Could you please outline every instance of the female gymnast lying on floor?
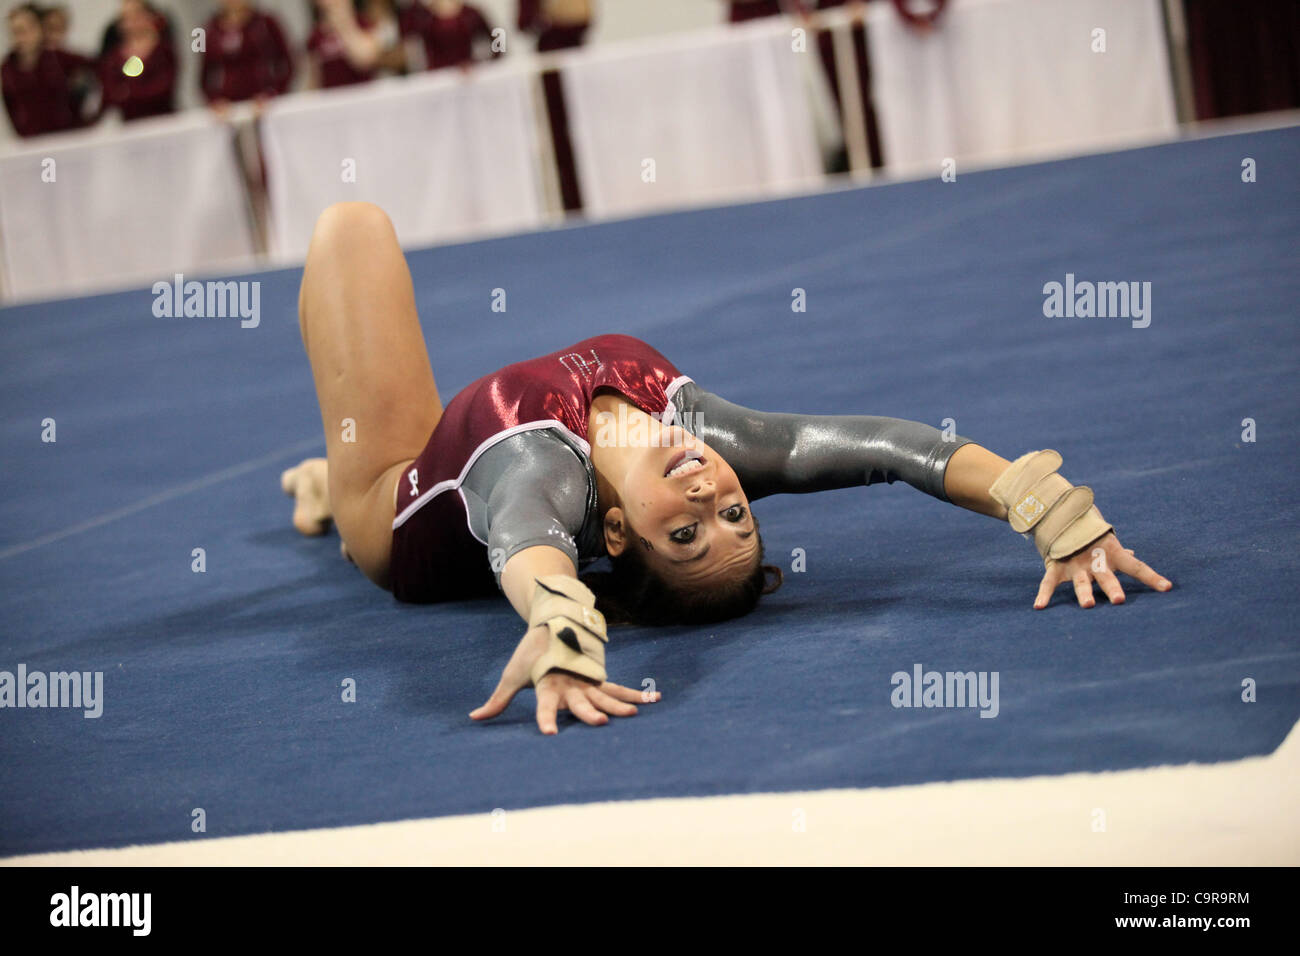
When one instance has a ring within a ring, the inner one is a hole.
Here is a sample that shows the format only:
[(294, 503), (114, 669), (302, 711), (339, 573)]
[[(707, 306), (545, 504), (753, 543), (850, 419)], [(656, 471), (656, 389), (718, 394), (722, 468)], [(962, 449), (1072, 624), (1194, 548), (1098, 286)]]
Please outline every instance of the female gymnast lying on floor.
[[(1034, 541), (1046, 563), (1034, 606), (1044, 608), (1059, 583), (1072, 582), (1079, 606), (1092, 608), (1094, 579), (1112, 604), (1125, 601), (1116, 570), (1162, 592), (1172, 585), (1121, 545), (1083, 487), (1073, 487), (1057, 473), (1058, 454), (1034, 451), (1012, 462), (922, 423), (857, 415), (817, 416), (759, 412), (730, 403), (700, 387), (651, 346), (627, 335), (601, 335), (479, 378), (442, 408), (416, 312), (410, 275), (388, 217), (369, 203), (342, 203), (327, 209), (315, 227), (304, 269), (298, 313), (325, 428), (327, 459), (310, 459), (283, 473), (282, 488), (296, 498), (294, 525), (305, 534), (322, 534), (333, 519), (347, 554), (371, 580), (404, 601), (435, 602), (501, 590), (528, 625), (492, 696), (469, 716), (480, 720), (501, 714), (519, 689), (536, 686), (536, 720), (543, 733), (555, 734), (557, 709), (567, 709), (589, 725), (637, 713), (634, 704), (659, 698), (605, 680), (606, 623), (707, 623), (744, 614), (780, 583), (781, 570), (766, 564), (751, 501), (776, 493), (801, 493), (900, 480), (941, 500), (1003, 520)], [(608, 554), (613, 571), (577, 578), (580, 566)]]

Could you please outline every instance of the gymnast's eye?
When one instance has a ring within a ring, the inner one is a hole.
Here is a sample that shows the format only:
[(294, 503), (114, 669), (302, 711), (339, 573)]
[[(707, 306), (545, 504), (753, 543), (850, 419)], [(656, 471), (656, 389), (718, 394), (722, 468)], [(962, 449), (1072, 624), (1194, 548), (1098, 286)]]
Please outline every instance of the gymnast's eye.
[(689, 543), (694, 540), (696, 532), (697, 524), (692, 525), (677, 529), (670, 533), (669, 538), (676, 543)]
[(747, 512), (744, 506), (737, 504), (726, 509), (722, 512), (723, 516), (730, 522), (739, 522), (743, 520)]

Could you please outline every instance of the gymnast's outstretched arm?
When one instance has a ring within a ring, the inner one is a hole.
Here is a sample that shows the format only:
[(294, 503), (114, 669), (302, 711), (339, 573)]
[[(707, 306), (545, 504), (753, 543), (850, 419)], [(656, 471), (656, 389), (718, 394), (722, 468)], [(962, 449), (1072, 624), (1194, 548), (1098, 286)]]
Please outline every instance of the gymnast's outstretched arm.
[[(1063, 490), (1059, 510), (1069, 509), (1072, 498), (1086, 498), (1088, 506), (1075, 526), (1062, 526), (1055, 516), (1059, 508), (1046, 508), (1027, 533), (1043, 551), (1045, 568), (1034, 603), (1035, 610), (1045, 608), (1057, 586), (1071, 581), (1079, 605), (1086, 608), (1094, 606), (1092, 582), (1098, 583), (1112, 605), (1123, 603), (1126, 597), (1115, 572), (1122, 572), (1159, 591), (1171, 590), (1173, 584), (1136, 557), (1132, 549), (1123, 549), (1110, 526), (1096, 539), (1087, 529), (1093, 513), (1099, 521), (1101, 516), (1091, 504), (1091, 489), (1072, 488), (1056, 473), (1042, 475), (1047, 466), (1059, 466), (1060, 458), (1053, 452), (1035, 452), (1011, 462), (976, 444), (967, 443), (951, 455), (944, 477), (945, 494), (955, 505), (1002, 520), (1010, 520), (1014, 530), (1022, 530), (1024, 518), (1012, 521), (1009, 506), (1022, 515), (1030, 513), (1023, 506), (1037, 510), (1037, 498), (1048, 499), (1052, 490)], [(1051, 523), (1061, 528), (1055, 549), (1042, 543)]]
[(926, 493), (946, 501), (943, 473), (952, 454), (971, 440), (957, 436), (947, 437), (931, 425), (895, 418), (861, 415), (813, 415), (758, 411), (730, 402), (688, 381), (673, 396), (684, 426), (718, 451), (735, 470), (750, 501), (778, 493), (806, 493), (901, 480)]
[(566, 709), (588, 724), (596, 726), (608, 723), (608, 715), (631, 716), (638, 712), (634, 702), (652, 703), (662, 695), (645, 693), (604, 680), (604, 621), (594, 609), (594, 598), (576, 577), (573, 563), (566, 551), (547, 545), (533, 545), (517, 552), (506, 562), (499, 579), (503, 591), (529, 626), (508, 662), (497, 685), (487, 701), (468, 715), (475, 720), (486, 720), (503, 712), (520, 689), (532, 685), (536, 690), (536, 721), (543, 735), (557, 734), (557, 710)]
[(809, 415), (757, 411), (729, 402), (689, 381), (673, 397), (683, 425), (720, 453), (735, 470), (750, 500), (778, 493), (805, 493), (901, 480), (938, 499), (1011, 523), (1014, 530), (1034, 539), (1046, 566), (1033, 607), (1045, 608), (1057, 586), (1071, 580), (1079, 605), (1094, 607), (1092, 584), (1095, 579), (1113, 605), (1124, 602), (1124, 593), (1114, 571), (1126, 573), (1159, 591), (1169, 590), (1173, 585), (1123, 547), (1093, 504), (1091, 489), (1072, 486), (1056, 472), (1061, 457), (1052, 451), (1033, 452), (1011, 462), (963, 437), (947, 436), (930, 425), (894, 418), (860, 415)]
[(579, 558), (577, 540), (585, 524), (590, 491), (586, 468), (572, 448), (563, 440), (540, 428), (511, 436), (481, 454), (464, 478), (460, 491), (467, 507), (471, 531), (487, 542), (489, 561), (502, 591), (527, 626), (490, 699), (469, 714), (478, 721), (500, 715), (518, 691), (532, 684), (536, 690), (536, 720), (543, 734), (557, 733), (557, 711), (565, 708), (590, 725), (606, 724), (609, 715), (630, 717), (638, 712), (635, 703), (653, 703), (660, 698), (605, 680), (605, 622), (595, 607), (595, 596), (577, 577)]

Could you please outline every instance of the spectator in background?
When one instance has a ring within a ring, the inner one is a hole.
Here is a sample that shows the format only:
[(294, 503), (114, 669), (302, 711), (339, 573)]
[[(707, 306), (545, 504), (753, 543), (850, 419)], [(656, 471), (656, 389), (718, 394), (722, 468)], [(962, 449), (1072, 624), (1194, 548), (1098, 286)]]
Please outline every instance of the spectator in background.
[(269, 98), (287, 91), (294, 73), (294, 65), (282, 28), (276, 18), (257, 9), (250, 0), (221, 0), (221, 9), (206, 24), (206, 47), (200, 73), (201, 90), (210, 105), (220, 112), (231, 102), (255, 99), (259, 104)]
[(69, 25), (69, 16), (66, 6), (56, 5), (43, 8), (41, 18), (44, 36), (44, 45), (46, 49), (55, 50), (63, 49)]
[[(521, 31), (535, 33), (537, 37), (537, 49), (540, 53), (581, 46), (593, 21), (590, 0), (520, 0), (518, 12), (518, 26)], [(553, 143), (562, 202), (566, 211), (581, 210), (582, 203), (567, 120), (567, 111), (558, 70), (546, 70), (542, 75), (544, 95)]]
[(373, 78), (379, 51), (378, 44), (371, 35), (371, 22), (360, 10), (360, 0), (309, 0), (314, 24), (306, 43), (309, 66), (308, 88), (332, 88), (366, 82)]
[(72, 55), (45, 48), (41, 13), (33, 4), (22, 4), (11, 9), (7, 15), (12, 48), (0, 67), (0, 79), (5, 105), (16, 133), (23, 138), (77, 128), (82, 124), (73, 107), (73, 95), (70, 71)]
[[(175, 53), (175, 42), (172, 21), (168, 14), (157, 8), (145, 0), (144, 5), (146, 10), (153, 16), (159, 25), (160, 41)], [(121, 30), (121, 18), (119, 11), (119, 16), (111, 21), (105, 28), (101, 37), (100, 54), (101, 60), (116, 49), (122, 41)]]
[[(424, 68), (431, 70), (454, 66), (467, 67), (475, 61), (498, 56), (500, 51), (492, 49), (491, 27), (479, 9), (458, 0), (416, 0), (402, 12), (401, 28), (404, 36), (419, 40), (424, 56)], [(480, 48), (476, 55), (476, 40)]]
[(163, 20), (141, 0), (123, 0), (119, 22), (119, 44), (101, 59), (100, 80), (103, 92), (103, 109), (118, 108), (125, 121), (173, 113), (177, 78), (177, 62), (173, 48), (162, 40)]
[(590, 0), (520, 0), (519, 6), (518, 25), (521, 31), (537, 34), (537, 51), (542, 52), (580, 46), (585, 40), (586, 31), (591, 27), (592, 13)]
[(86, 125), (94, 120), (95, 112), (87, 118), (87, 106), (91, 103), (98, 79), (97, 65), (93, 59), (64, 49), (71, 16), (65, 6), (58, 5), (43, 8), (41, 19), (44, 37), (43, 44), (46, 49), (56, 51), (69, 77), (71, 104), (74, 116), (78, 118), (80, 125)]
[(405, 72), (405, 57), (403, 51), (399, 18), (395, 0), (361, 0), (363, 16), (372, 24), (371, 33), (379, 47), (379, 54), (376, 67), (376, 73), (381, 76)]

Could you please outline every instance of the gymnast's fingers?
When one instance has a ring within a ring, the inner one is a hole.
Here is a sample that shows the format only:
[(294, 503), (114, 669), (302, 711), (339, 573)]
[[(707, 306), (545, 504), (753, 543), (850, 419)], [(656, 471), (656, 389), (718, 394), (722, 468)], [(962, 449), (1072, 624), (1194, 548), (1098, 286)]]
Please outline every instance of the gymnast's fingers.
[(1073, 582), (1076, 595), (1080, 607), (1090, 608), (1094, 606), (1095, 600), (1093, 596), (1092, 583), (1087, 570), (1082, 568), (1073, 573)]
[(1035, 609), (1041, 609), (1047, 606), (1060, 580), (1056, 564), (1046, 570), (1040, 584), (1038, 592), (1033, 605)]
[(586, 690), (586, 698), (596, 707), (609, 714), (617, 716), (633, 716), (638, 712), (637, 708), (632, 704), (621, 701), (603, 692), (600, 688), (592, 687)]
[(477, 720), (489, 719), (498, 715), (504, 711), (520, 688), (503, 676), (493, 693), (485, 703), (468, 714), (471, 718)]
[(565, 693), (565, 702), (572, 713), (589, 725), (598, 726), (608, 722), (608, 716), (597, 709), (587, 698), (587, 688), (574, 685), (569, 687)]
[(650, 703), (658, 701), (662, 695), (659, 691), (641, 691), (606, 681), (600, 686), (600, 690), (606, 694), (619, 700), (631, 703)]
[(1139, 561), (1131, 551), (1124, 554), (1118, 554), (1114, 556), (1114, 562), (1117, 570), (1136, 578), (1143, 583), (1156, 590), (1164, 591), (1169, 590), (1172, 586), (1171, 582), (1161, 576), (1152, 568), (1140, 560)]
[(1125, 603), (1125, 595), (1121, 585), (1114, 573), (1108, 570), (1095, 571), (1096, 580), (1112, 605)]
[(557, 734), (557, 712), (560, 700), (560, 694), (551, 682), (544, 681), (537, 687), (536, 692), (537, 701), (536, 718), (539, 729), (543, 734), (552, 735)]

